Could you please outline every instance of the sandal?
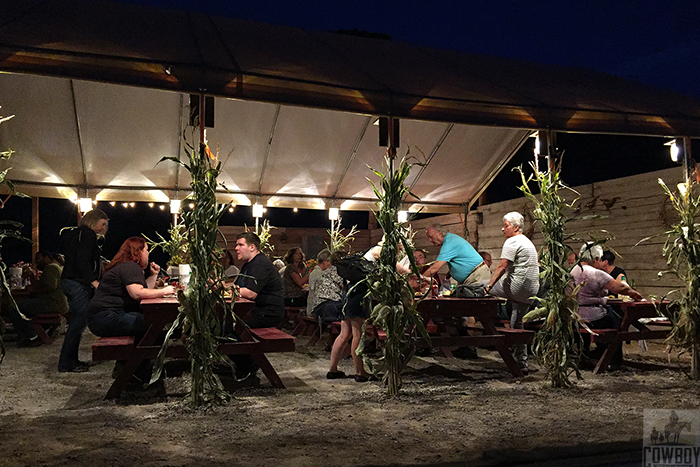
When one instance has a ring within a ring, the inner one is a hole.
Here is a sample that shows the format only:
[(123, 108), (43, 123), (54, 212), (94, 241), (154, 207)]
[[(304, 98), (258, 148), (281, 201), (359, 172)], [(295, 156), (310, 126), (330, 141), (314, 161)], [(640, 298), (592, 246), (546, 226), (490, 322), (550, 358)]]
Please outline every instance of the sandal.
[(338, 379), (345, 378), (346, 374), (342, 371), (331, 371), (327, 372), (326, 377), (328, 379)]

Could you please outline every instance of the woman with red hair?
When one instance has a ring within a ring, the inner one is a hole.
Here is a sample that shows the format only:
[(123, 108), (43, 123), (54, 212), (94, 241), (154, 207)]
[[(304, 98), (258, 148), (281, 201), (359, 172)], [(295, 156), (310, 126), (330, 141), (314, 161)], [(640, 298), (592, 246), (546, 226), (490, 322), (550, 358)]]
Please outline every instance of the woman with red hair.
[[(148, 331), (140, 307), (140, 300), (148, 298), (159, 298), (165, 295), (175, 293), (175, 289), (171, 286), (155, 289), (155, 283), (161, 267), (155, 263), (148, 263), (149, 254), (146, 242), (142, 237), (131, 237), (124, 242), (112, 261), (106, 266), (100, 283), (89, 306), (89, 329), (96, 335), (101, 337), (124, 336), (135, 336), (137, 343), (143, 336)], [(150, 275), (146, 279), (144, 271), (147, 267)]]

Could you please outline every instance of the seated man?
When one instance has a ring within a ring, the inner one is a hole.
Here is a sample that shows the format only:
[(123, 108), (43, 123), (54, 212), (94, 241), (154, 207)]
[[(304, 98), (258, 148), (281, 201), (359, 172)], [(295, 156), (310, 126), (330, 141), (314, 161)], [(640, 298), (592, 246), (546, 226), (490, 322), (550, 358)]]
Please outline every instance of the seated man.
[(430, 242), (441, 247), (437, 260), (422, 274), (427, 277), (433, 276), (441, 269), (443, 265), (447, 264), (451, 277), (461, 284), (468, 285), (480, 283), (487, 284), (491, 277), (491, 273), (480, 255), (468, 241), (459, 236), (448, 232), (439, 224), (433, 224), (427, 228), (426, 234)]
[[(427, 252), (422, 249), (416, 249), (413, 254), (417, 266), (421, 275), (425, 275), (425, 272), (431, 267), (427, 265)], [(421, 283), (415, 275), (411, 275), (409, 278), (409, 283), (414, 290), (424, 292), (431, 284), (427, 281)], [(441, 286), (441, 281), (439, 275), (435, 274), (433, 278), (439, 290)]]
[(323, 249), (318, 254), (316, 258), (317, 263), (309, 275), (309, 290), (307, 300), (306, 316), (311, 316), (315, 306), (319, 303), (316, 291), (316, 282), (323, 273), (331, 264), (331, 252), (327, 249)]
[(42, 345), (42, 341), (36, 333), (28, 320), (39, 314), (56, 313), (64, 314), (68, 312), (69, 306), (61, 286), (60, 279), (63, 268), (58, 264), (57, 256), (45, 251), (41, 251), (36, 254), (37, 268), (42, 272), (37, 282), (33, 285), (32, 298), (19, 302), (18, 306), (21, 316), (15, 309), (11, 309), (10, 316), (17, 334), (17, 346), (22, 347), (33, 347)]
[(492, 255), (486, 251), (482, 251), (478, 253), (482, 256), (484, 262), (489, 269), (491, 268), (492, 264)]
[[(615, 259), (615, 255), (612, 251), (608, 250), (603, 252), (600, 263), (600, 268), (607, 273), (614, 279), (618, 282), (627, 282), (626, 274), (624, 270), (614, 265)], [(610, 292), (610, 295), (617, 297), (617, 294)]]
[(315, 293), (316, 303), (313, 310), (314, 317), (323, 319), (324, 322), (332, 322), (342, 319), (342, 306), (344, 279), (339, 276), (335, 264), (342, 257), (342, 253), (338, 252), (334, 252), (330, 257), (329, 265), (325, 268), (315, 284)]
[(278, 325), (285, 313), (284, 306), (284, 291), (281, 277), (273, 263), (260, 251), (260, 239), (255, 233), (245, 232), (237, 235), (235, 249), (239, 261), (244, 261), (240, 275), (236, 281), (241, 297), (256, 302), (251, 314), (246, 320), (247, 324), (252, 328), (274, 327)]
[(612, 251), (608, 250), (603, 252), (601, 259), (601, 269), (608, 273), (612, 278), (620, 282), (622, 281), (626, 281), (626, 273), (623, 269), (619, 267), (614, 265), (615, 259), (615, 255)]

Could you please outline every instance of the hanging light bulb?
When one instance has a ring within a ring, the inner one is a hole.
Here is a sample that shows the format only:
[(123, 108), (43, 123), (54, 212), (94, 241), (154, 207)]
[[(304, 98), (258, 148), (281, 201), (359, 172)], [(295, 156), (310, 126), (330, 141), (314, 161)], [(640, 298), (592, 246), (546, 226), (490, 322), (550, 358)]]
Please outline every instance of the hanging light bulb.
[(328, 213), (329, 220), (337, 221), (339, 217), (339, 208), (334, 207), (330, 207)]
[(78, 202), (78, 205), (81, 213), (85, 213), (91, 210), (92, 208), (92, 199), (88, 198), (80, 198)]

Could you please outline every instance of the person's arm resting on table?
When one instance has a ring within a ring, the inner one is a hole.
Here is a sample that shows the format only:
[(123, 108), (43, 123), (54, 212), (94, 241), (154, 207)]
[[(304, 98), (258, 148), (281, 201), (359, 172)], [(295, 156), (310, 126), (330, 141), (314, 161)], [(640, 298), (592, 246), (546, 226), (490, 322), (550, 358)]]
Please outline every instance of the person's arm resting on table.
[(250, 300), (255, 300), (257, 297), (258, 293), (257, 293), (252, 290), (245, 287), (240, 287), (239, 289), (239, 293), (240, 297)]
[(431, 277), (439, 271), (443, 266), (447, 264), (446, 261), (440, 261), (436, 260), (422, 275), (425, 277)]
[(144, 299), (155, 298), (160, 298), (166, 295), (175, 293), (174, 287), (168, 286), (159, 289), (155, 289), (155, 285), (160, 268), (156, 263), (151, 262), (149, 268), (151, 275), (146, 280), (147, 287), (144, 287), (140, 284), (134, 283), (126, 285), (127, 293), (135, 300), (140, 301)]
[(628, 284), (622, 282), (618, 282), (614, 278), (606, 283), (604, 287), (609, 291), (619, 295), (620, 294), (629, 296), (635, 300), (639, 301), (643, 298), (641, 294), (635, 290), (631, 288)]

